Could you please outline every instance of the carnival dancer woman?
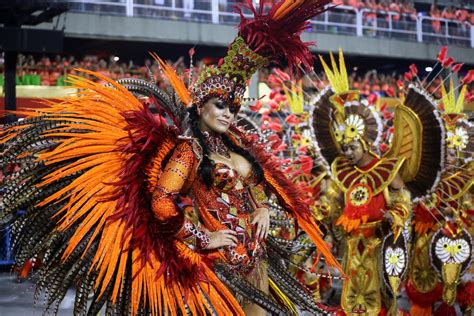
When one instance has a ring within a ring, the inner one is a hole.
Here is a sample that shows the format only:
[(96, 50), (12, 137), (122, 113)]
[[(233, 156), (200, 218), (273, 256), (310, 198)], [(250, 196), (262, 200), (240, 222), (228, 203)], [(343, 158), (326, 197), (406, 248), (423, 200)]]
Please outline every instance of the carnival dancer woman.
[[(238, 112), (238, 107), (222, 100), (222, 98), (213, 97), (197, 106), (193, 105), (189, 110), (190, 127), (193, 138), (189, 141), (184, 141), (176, 147), (159, 180), (153, 195), (153, 209), (159, 220), (167, 220), (162, 214), (178, 214), (179, 210), (174, 201), (176, 196), (181, 192), (185, 193), (187, 188), (191, 190), (199, 220), (196, 224), (190, 219), (186, 219), (180, 230), (176, 233), (177, 237), (188, 242), (199, 251), (203, 252), (209, 257), (215, 257), (217, 262), (225, 263), (232, 273), (238, 274), (266, 294), (269, 294), (269, 289), (264, 245), (268, 232), (270, 219), (263, 182), (263, 170), (261, 166), (249, 152), (237, 144), (235, 136), (229, 135), (229, 129), (234, 122)], [(245, 304), (243, 309), (247, 315), (265, 315), (266, 311), (255, 304)]]
[[(257, 12), (249, 0), (243, 5), (255, 14), (251, 20), (241, 15), (238, 37), (230, 44), (227, 55), (218, 66), (205, 68), (195, 81), (186, 85), (170, 66), (154, 55), (173, 90), (170, 94), (145, 81), (130, 79), (115, 82), (97, 73), (81, 70), (107, 82), (106, 87), (74, 75), (70, 80), (79, 90), (78, 94), (57, 102), (48, 102), (49, 108), (16, 113), (26, 116), (25, 120), (6, 126), (1, 135), (6, 150), (2, 154), (2, 163), (21, 161), (30, 164), (8, 185), (0, 220), (13, 225), (19, 266), (39, 252), (45, 252), (39, 276), (38, 291), (47, 288), (46, 305), (56, 311), (69, 286), (76, 285), (75, 314), (96, 314), (106, 302), (107, 313), (128, 314), (258, 315), (268, 311), (273, 314), (295, 314), (304, 309), (316, 314), (324, 312), (287, 272), (278, 257), (284, 252), (267, 237), (269, 220), (265, 191), (275, 194), (280, 204), (310, 236), (329, 266), (340, 267), (322, 239), (317, 225), (294, 186), (279, 169), (278, 164), (252, 134), (246, 134), (233, 124), (242, 102), (247, 81), (256, 70), (280, 55), (285, 56), (290, 68), (311, 67), (312, 56), (307, 43), (302, 42), (299, 35), (307, 26), (307, 20), (323, 11), (328, 0), (281, 1), (264, 14), (262, 5)], [(155, 116), (136, 96), (148, 98), (159, 111)], [(92, 291), (95, 295), (91, 304), (86, 300)], [(182, 196), (191, 196), (192, 208), (186, 201)], [(270, 289), (275, 300), (268, 295)]]

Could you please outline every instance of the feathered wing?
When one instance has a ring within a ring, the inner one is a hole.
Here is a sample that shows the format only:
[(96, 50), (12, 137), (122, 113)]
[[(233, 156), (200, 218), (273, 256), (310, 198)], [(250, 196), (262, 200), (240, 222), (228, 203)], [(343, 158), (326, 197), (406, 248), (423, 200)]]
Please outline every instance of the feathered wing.
[[(2, 223), (11, 223), (16, 233), (14, 242), (17, 249), (17, 262), (20, 266), (33, 256), (43, 254), (38, 290), (47, 289), (47, 305), (56, 309), (71, 285), (77, 285), (74, 313), (86, 314), (88, 294), (94, 293), (93, 303), (88, 308), (88, 314), (96, 314), (106, 302), (109, 311), (125, 314), (150, 313), (154, 315), (185, 313), (197, 314), (214, 313), (225, 315), (243, 313), (237, 301), (198, 255), (185, 245), (160, 231), (160, 224), (151, 211), (150, 192), (161, 173), (161, 163), (177, 143), (176, 135), (161, 115), (155, 116), (126, 88), (96, 73), (82, 70), (86, 74), (105, 80), (108, 84), (103, 86), (81, 77), (72, 76), (71, 82), (79, 89), (78, 95), (55, 102), (44, 101), (50, 107), (39, 110), (28, 110), (18, 113), (27, 116), (25, 120), (7, 126), (2, 130), (1, 139), (5, 149), (1, 157), (1, 164), (25, 162), (28, 166), (16, 174), (5, 195), (5, 205), (0, 214)], [(162, 94), (161, 103), (167, 95)]]
[(339, 263), (334, 257), (323, 239), (322, 234), (308, 206), (306, 205), (293, 182), (285, 176), (272, 154), (266, 152), (264, 147), (255, 143), (255, 139), (250, 135), (246, 135), (236, 128), (232, 128), (232, 132), (238, 135), (244, 147), (249, 150), (262, 167), (264, 172), (264, 181), (271, 191), (276, 195), (281, 206), (295, 218), (299, 226), (308, 234), (320, 253), (325, 257), (325, 261), (328, 266), (337, 269), (342, 272), (342, 268)]
[(327, 164), (327, 169), (329, 167), (339, 154), (335, 139), (332, 132), (332, 119), (331, 114), (333, 110), (329, 98), (334, 95), (334, 93), (331, 88), (326, 88), (317, 95), (311, 106), (309, 124), (313, 143), (318, 149)]
[(390, 157), (401, 157), (405, 158), (405, 163), (401, 170), (401, 176), (406, 181), (410, 181), (414, 179), (418, 171), (420, 162), (421, 155), (422, 135), (423, 127), (415, 112), (403, 104), (398, 104), (395, 110), (394, 121), (394, 135), (390, 150), (386, 155)]
[(410, 86), (409, 90), (403, 104), (399, 104), (395, 110), (394, 125), (394, 136), (391, 148), (386, 155), (388, 157), (402, 157), (407, 160), (401, 170), (401, 175), (411, 193), (413, 198), (420, 198), (424, 196), (435, 188), (439, 182), (441, 173), (444, 156), (444, 126), (432, 100), (414, 86)]

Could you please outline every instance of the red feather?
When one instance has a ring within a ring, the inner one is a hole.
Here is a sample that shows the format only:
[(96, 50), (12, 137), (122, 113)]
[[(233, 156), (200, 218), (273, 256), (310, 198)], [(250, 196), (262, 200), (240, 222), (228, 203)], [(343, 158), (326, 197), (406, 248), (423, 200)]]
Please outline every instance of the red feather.
[(254, 105), (249, 106), (249, 107), (253, 112), (257, 112), (262, 108), (263, 104), (261, 100), (257, 100)]
[(460, 71), (460, 70), (464, 64), (465, 63), (459, 63), (455, 65), (452, 68), (452, 72), (456, 73)]
[(397, 80), (397, 87), (400, 89), (404, 89), (405, 87), (405, 86), (402, 80)]
[(474, 70), (469, 70), (466, 76), (463, 78), (462, 83), (463, 85), (470, 84), (473, 80), (474, 82)]
[(437, 57), (438, 62), (443, 63), (446, 58), (448, 50), (448, 48), (447, 46), (443, 46), (440, 50)]
[[(286, 59), (291, 73), (296, 69), (296, 73), (300, 73), (298, 66), (300, 64), (307, 69), (312, 68), (313, 56), (309, 49), (309, 46), (315, 44), (310, 42), (303, 42), (300, 37), (303, 31), (308, 28), (309, 24), (308, 20), (326, 11), (325, 5), (332, 2), (329, 0), (305, 0), (298, 6), (288, 12), (279, 19), (274, 18), (275, 14), (286, 1), (281, 1), (272, 7), (268, 13), (263, 12), (264, 5), (261, 2), (258, 12), (255, 8), (250, 0), (246, 0), (243, 4), (236, 7), (237, 11), (240, 15), (241, 21), (238, 27), (239, 33), (254, 52), (259, 54), (268, 58), (276, 58), (283, 55)], [(253, 19), (247, 19), (242, 12), (245, 7), (253, 13)]]
[(455, 61), (453, 57), (449, 57), (445, 59), (442, 63), (442, 67), (444, 68), (448, 68), (452, 66), (452, 65)]
[(411, 64), (409, 67), (410, 71), (413, 76), (417, 76), (418, 70), (415, 64)]

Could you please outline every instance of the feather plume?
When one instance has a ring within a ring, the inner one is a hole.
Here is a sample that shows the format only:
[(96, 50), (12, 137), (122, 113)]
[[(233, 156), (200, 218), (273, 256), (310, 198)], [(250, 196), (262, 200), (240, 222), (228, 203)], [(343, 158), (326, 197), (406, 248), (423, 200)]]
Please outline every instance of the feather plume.
[(343, 93), (349, 91), (349, 84), (346, 67), (343, 54), (342, 49), (339, 49), (339, 66), (338, 66), (331, 51), (330, 57), (332, 69), (330, 68), (322, 57), (323, 56), (318, 56), (321, 62), (325, 73), (331, 86), (336, 93)]
[(168, 81), (185, 106), (188, 106), (192, 101), (190, 93), (188, 89), (182, 80), (178, 76), (175, 71), (170, 65), (165, 62), (154, 52), (150, 52), (150, 54), (159, 64), (162, 70), (164, 75)]
[(451, 77), (449, 91), (447, 91), (443, 83), (441, 85), (442, 99), (441, 99), (444, 109), (445, 113), (452, 114), (458, 114), (462, 113), (467, 86), (468, 85), (463, 85), (459, 94), (458, 98), (456, 100), (454, 85), (453, 80)]
[[(258, 11), (253, 5), (251, 0), (246, 0), (242, 5), (237, 7), (237, 10), (240, 15), (241, 19), (239, 26), (239, 35), (243, 37), (248, 46), (256, 53), (269, 58), (275, 58), (282, 55), (287, 61), (291, 72), (295, 71), (299, 73), (299, 64), (308, 69), (312, 68), (313, 57), (308, 46), (316, 44), (311, 42), (303, 42), (300, 37), (303, 31), (309, 27), (308, 20), (326, 11), (325, 5), (332, 2), (329, 0), (286, 0), (281, 1), (272, 7), (268, 13), (264, 13), (264, 3), (260, 3)], [(247, 19), (243, 13), (243, 7), (249, 9), (253, 14), (253, 19)]]

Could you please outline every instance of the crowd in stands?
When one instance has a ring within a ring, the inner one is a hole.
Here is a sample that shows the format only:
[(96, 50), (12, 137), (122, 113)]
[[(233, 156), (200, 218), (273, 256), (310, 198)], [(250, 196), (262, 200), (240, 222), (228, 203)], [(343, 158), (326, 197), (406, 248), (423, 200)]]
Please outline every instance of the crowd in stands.
[[(462, 23), (474, 24), (474, 11), (470, 11), (462, 7), (448, 6), (440, 9), (437, 4), (433, 4), (430, 11), (426, 12), (418, 12), (412, 0), (332, 0), (332, 4), (352, 7), (356, 9), (367, 9), (375, 11), (367, 14), (364, 18), (370, 21), (377, 18), (382, 19), (387, 19), (390, 14), (394, 22), (409, 21), (416, 21), (416, 17), (418, 13), (438, 18), (448, 19)], [(193, 10), (202, 10), (206, 11), (211, 9), (211, 1), (207, 0), (179, 0), (175, 4), (170, 0), (135, 0), (134, 3), (139, 6), (137, 9), (141, 15), (148, 16), (146, 15), (177, 18), (181, 15), (185, 18), (190, 18), (194, 15), (202, 18), (203, 13), (192, 13)], [(218, 0), (219, 10), (225, 12), (234, 12), (234, 5), (243, 1), (241, 0)], [(264, 0), (264, 6), (269, 9), (279, 0)], [(167, 10), (168, 7), (182, 8), (182, 11), (172, 12)], [(139, 7), (144, 4), (147, 7)], [(85, 6), (79, 3), (78, 6)], [(154, 11), (154, 7), (159, 8)], [(210, 16), (205, 15), (207, 19)], [(221, 21), (225, 23), (225, 19)]]
[[(474, 13), (472, 6), (468, 9), (451, 5), (443, 7), (434, 3), (430, 11), (429, 4), (418, 4), (412, 0), (332, 0), (332, 4), (341, 6), (315, 18), (315, 22), (308, 31), (344, 34), (394, 38), (412, 41), (418, 41), (421, 30), (422, 42), (434, 42), (440, 44), (454, 44), (464, 46), (471, 46), (470, 26), (474, 24)], [(213, 1), (207, 0), (134, 0), (133, 15), (153, 18), (177, 20), (182, 19), (210, 23), (235, 24), (239, 22), (239, 17), (235, 13), (235, 5), (244, 0), (217, 0), (217, 5), (211, 5)], [(80, 2), (74, 2), (73, 10), (101, 13), (103, 12), (125, 14), (125, 8), (120, 6), (111, 6), (106, 3), (95, 3), (91, 1), (86, 3)], [(269, 9), (279, 0), (267, 0), (263, 1), (253, 0), (255, 2), (263, 3), (264, 8)], [(358, 27), (359, 20), (357, 18), (356, 10), (361, 13), (362, 33)], [(122, 9), (122, 13), (115, 12), (116, 9)], [(251, 14), (249, 10), (243, 9), (246, 13)], [(419, 25), (420, 16), (424, 18)]]
[(373, 0), (333, 0), (333, 4), (338, 4), (346, 6), (350, 6), (356, 9), (367, 9), (375, 11), (375, 12), (366, 16), (366, 18), (376, 18), (377, 14), (382, 17), (387, 18), (387, 12), (393, 12), (393, 19), (397, 21), (402, 20), (410, 20), (415, 21), (417, 12), (412, 2), (406, 1), (393, 1), (379, 0), (381, 1)]
[[(364, 9), (372, 10), (364, 15), (364, 21), (366, 25), (374, 25), (377, 19), (380, 27), (387, 27), (382, 23), (387, 21), (391, 18), (393, 24), (393, 28), (398, 29), (406, 29), (407, 22), (415, 23), (418, 14), (429, 16), (433, 18), (451, 20), (448, 26), (452, 29), (449, 33), (453, 35), (457, 35), (466, 36), (467, 34), (469, 25), (474, 25), (474, 11), (470, 11), (463, 7), (447, 6), (441, 9), (435, 4), (431, 5), (431, 10), (427, 12), (418, 12), (415, 7), (412, 1), (403, 0), (399, 1), (377, 0), (333, 0), (334, 4), (349, 6), (359, 10)], [(443, 21), (434, 19), (431, 23), (432, 32), (438, 34), (443, 34)]]
[[(352, 89), (359, 90), (362, 96), (375, 101), (379, 98), (401, 98), (406, 91), (408, 83), (405, 79), (403, 73), (397, 72), (382, 73), (374, 69), (367, 71), (363, 73), (354, 68), (348, 77), (349, 81), (349, 85)], [(305, 91), (314, 90), (320, 91), (326, 87), (329, 83), (323, 71), (321, 71), (310, 75), (311, 81), (307, 77), (303, 79), (303, 86)], [(431, 83), (427, 89), (437, 99), (441, 99), (441, 79), (437, 78), (431, 81), (431, 77), (426, 83)], [(474, 101), (474, 84), (470, 84), (466, 94), (466, 102), (470, 102)], [(271, 70), (265, 69), (260, 72), (260, 80), (266, 83)]]
[(447, 6), (441, 9), (436, 4), (432, 4), (430, 12), (417, 12), (417, 11), (412, 1), (404, 0), (399, 1), (377, 0), (333, 0), (333, 4), (337, 4), (352, 7), (356, 9), (367, 9), (375, 11), (374, 13), (385, 17), (389, 11), (393, 14), (393, 20), (397, 21), (402, 20), (416, 20), (416, 15), (419, 13), (425, 14), (437, 18), (441, 18), (451, 20), (462, 23), (469, 23), (474, 26), (474, 11), (470, 11), (463, 7)]
[[(157, 64), (149, 59), (145, 60), (144, 65), (137, 65), (132, 62), (121, 62), (118, 57), (112, 56), (106, 59), (93, 55), (86, 56), (81, 59), (70, 57), (57, 56), (53, 58), (45, 57), (37, 59), (30, 55), (19, 55), (17, 66), (17, 85), (28, 85), (59, 86), (68, 85), (64, 78), (69, 74), (77, 74), (76, 68), (82, 68), (96, 71), (112, 79), (127, 78), (140, 78), (150, 80), (152, 75), (154, 81), (164, 85)], [(403, 91), (399, 87), (403, 81), (405, 69), (390, 73), (384, 73), (373, 70), (362, 73), (355, 67), (349, 76), (350, 86), (361, 91), (364, 96), (374, 94), (380, 97), (399, 97)], [(308, 89), (315, 87), (320, 90), (328, 84), (322, 71), (314, 76), (314, 81), (304, 83)], [(183, 56), (176, 61), (167, 61), (174, 66), (178, 73), (182, 73), (189, 67)], [(440, 79), (435, 79), (429, 88), (436, 97), (440, 98)], [(213, 59), (205, 58), (194, 62), (195, 77), (203, 64), (208, 64)], [(260, 81), (266, 83), (271, 70), (267, 68), (260, 71)], [(0, 83), (2, 86), (3, 75), (1, 71), (3, 66), (0, 58)], [(474, 85), (469, 91), (468, 96), (474, 95)]]
[[(66, 79), (67, 75), (75, 75), (79, 72), (75, 69), (80, 68), (95, 71), (115, 80), (122, 78), (139, 78), (151, 80), (150, 76), (153, 75), (153, 81), (160, 82), (159, 67), (150, 59), (146, 59), (143, 65), (135, 65), (132, 60), (125, 62), (121, 61), (117, 56), (112, 56), (101, 58), (95, 55), (87, 55), (81, 59), (77, 59), (73, 56), (66, 57), (58, 55), (53, 58), (47, 57), (35, 58), (31, 55), (27, 56), (20, 54), (17, 63), (17, 72), (16, 81), (17, 85), (65, 86), (69, 84)], [(168, 61), (179, 73), (190, 66), (184, 64), (184, 56), (175, 61)], [(209, 59), (205, 58), (194, 63), (196, 73), (203, 63), (208, 63)], [(3, 60), (0, 56), (0, 86), (3, 86)]]
[[(119, 61), (112, 57), (105, 59), (100, 58), (94, 55), (86, 56), (80, 60), (72, 56), (68, 57), (64, 57), (58, 55), (54, 58), (44, 57), (40, 59), (36, 59), (31, 55), (26, 56), (20, 54), (17, 63), (17, 74), (16, 81), (17, 85), (31, 85), (54, 86), (61, 86), (69, 84), (65, 80), (66, 75), (71, 74), (76, 74), (75, 68), (82, 68), (97, 71), (114, 79), (129, 77), (143, 77), (146, 72), (146, 66), (138, 67), (134, 65), (132, 61), (125, 63)], [(3, 80), (2, 76), (0, 76), (0, 80)]]
[[(467, 33), (467, 27), (470, 25), (474, 25), (474, 12), (468, 10), (464, 8), (457, 8), (450, 6), (446, 7), (441, 10), (434, 4), (433, 4), (429, 13), (430, 16), (434, 18), (451, 20), (459, 23), (458, 25), (459, 33), (460, 31), (463, 35)], [(433, 31), (438, 34), (442, 32), (441, 24), (441, 20), (433, 20), (432, 25)]]

